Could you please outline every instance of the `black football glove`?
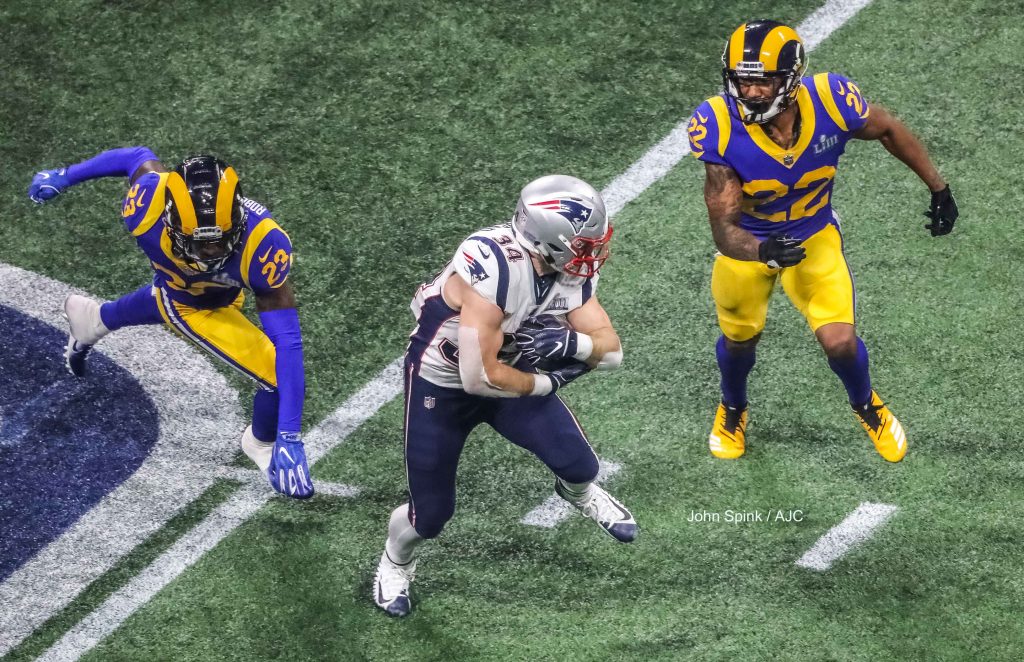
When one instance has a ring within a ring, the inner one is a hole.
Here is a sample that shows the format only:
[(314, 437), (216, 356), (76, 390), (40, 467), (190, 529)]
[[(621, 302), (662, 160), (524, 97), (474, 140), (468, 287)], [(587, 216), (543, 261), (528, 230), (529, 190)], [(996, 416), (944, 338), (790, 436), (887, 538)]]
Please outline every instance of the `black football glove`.
[(544, 314), (527, 318), (515, 333), (517, 347), (527, 361), (533, 366), (547, 370), (548, 366), (559, 365), (576, 354), (578, 345), (578, 336), (564, 320), (553, 315)]
[(931, 194), (930, 209), (923, 214), (931, 219), (931, 223), (925, 225), (924, 228), (930, 230), (932, 237), (949, 234), (953, 229), (954, 224), (958, 217), (958, 209), (948, 184), (944, 189)]
[(804, 259), (806, 252), (804, 247), (800, 245), (800, 240), (776, 233), (770, 235), (765, 241), (761, 242), (758, 248), (758, 260), (773, 268), (788, 267), (796, 265)]
[(552, 384), (552, 393), (574, 380), (593, 369), (584, 362), (573, 360), (571, 362), (547, 374)]

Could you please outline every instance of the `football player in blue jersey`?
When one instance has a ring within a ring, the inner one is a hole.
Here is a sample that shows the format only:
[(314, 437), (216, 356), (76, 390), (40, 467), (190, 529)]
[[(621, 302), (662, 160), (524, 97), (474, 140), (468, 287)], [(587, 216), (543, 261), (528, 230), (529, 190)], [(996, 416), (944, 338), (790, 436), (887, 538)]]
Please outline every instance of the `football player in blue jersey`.
[[(104, 304), (78, 295), (68, 296), (64, 305), (71, 332), (65, 352), (67, 367), (76, 377), (85, 375), (87, 355), (98, 341), (113, 330), (132, 325), (163, 324), (256, 382), (252, 424), (242, 433), (241, 448), (257, 464), (275, 490), (292, 498), (309, 498), (314, 491), (301, 437), (301, 420), (305, 394), (302, 341), (293, 288), (288, 280), (293, 260), (291, 240), (263, 206), (243, 196), (235, 169), (209, 154), (189, 157), (169, 172), (150, 149), (141, 146), (109, 150), (69, 167), (37, 172), (29, 188), (29, 197), (38, 204), (52, 199), (71, 186), (94, 178), (116, 176), (128, 178), (129, 186), (122, 208), (123, 221), (154, 269), (153, 281), (118, 299)], [(249, 321), (241, 311), (245, 288), (254, 293), (262, 330)]]
[(729, 38), (723, 54), (724, 92), (700, 104), (687, 126), (692, 154), (706, 164), (705, 196), (713, 237), (719, 251), (713, 268), (711, 285), (722, 335), (717, 344), (722, 396), (709, 438), (710, 453), (719, 458), (734, 459), (744, 454), (747, 416), (747, 377), (755, 362), (755, 349), (765, 324), (769, 299), (777, 279), (796, 308), (803, 314), (848, 393), (849, 401), (880, 455), (891, 463), (900, 461), (908, 449), (903, 427), (871, 386), (867, 349), (855, 331), (855, 298), (853, 280), (844, 255), (839, 220), (830, 203), (838, 159), (850, 139), (876, 140), (917, 174), (931, 192), (928, 229), (934, 237), (950, 233), (959, 213), (949, 188), (915, 134), (880, 106), (866, 102), (857, 85), (840, 74), (825, 73), (804, 77), (807, 61), (802, 40), (791, 27), (765, 19), (742, 24)]

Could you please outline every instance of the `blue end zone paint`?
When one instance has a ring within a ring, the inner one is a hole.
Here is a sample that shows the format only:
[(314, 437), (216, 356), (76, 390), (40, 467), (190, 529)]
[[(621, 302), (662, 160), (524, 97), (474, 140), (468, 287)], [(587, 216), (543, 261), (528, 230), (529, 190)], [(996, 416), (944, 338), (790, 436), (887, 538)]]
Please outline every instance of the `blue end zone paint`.
[(0, 580), (4, 579), (138, 469), (158, 438), (159, 422), (156, 407), (137, 380), (129, 372), (98, 352), (89, 356), (88, 376), (78, 380), (65, 371), (63, 356), (66, 333), (6, 306), (0, 306), (0, 332), (4, 338), (0, 362), (0, 488)]

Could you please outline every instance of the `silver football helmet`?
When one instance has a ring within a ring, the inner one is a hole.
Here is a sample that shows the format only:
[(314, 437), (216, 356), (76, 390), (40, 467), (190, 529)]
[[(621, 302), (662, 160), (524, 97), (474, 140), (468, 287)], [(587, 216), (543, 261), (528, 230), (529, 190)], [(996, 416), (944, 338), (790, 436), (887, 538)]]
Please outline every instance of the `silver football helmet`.
[(548, 175), (532, 181), (522, 190), (512, 222), (513, 231), (519, 242), (524, 248), (555, 270), (572, 275), (589, 278), (596, 274), (609, 255), (609, 246), (612, 230), (601, 194), (587, 183), (574, 177), (563, 175)]

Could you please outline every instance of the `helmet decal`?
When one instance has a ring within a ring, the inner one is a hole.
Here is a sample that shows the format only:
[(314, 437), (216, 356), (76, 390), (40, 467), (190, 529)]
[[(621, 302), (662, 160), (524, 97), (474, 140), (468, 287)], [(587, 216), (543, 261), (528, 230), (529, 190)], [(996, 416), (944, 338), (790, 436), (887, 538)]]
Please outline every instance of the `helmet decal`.
[(589, 184), (575, 177), (564, 175), (547, 175), (531, 182), (523, 188), (512, 221), (513, 232), (522, 247), (550, 268), (566, 274), (588, 278), (594, 275), (608, 256), (608, 242), (611, 236), (611, 227), (602, 195)]
[(580, 232), (589, 220), (593, 212), (593, 207), (587, 206), (579, 199), (563, 198), (532, 203), (528, 206), (537, 207), (553, 211), (567, 219), (572, 225), (575, 231)]

